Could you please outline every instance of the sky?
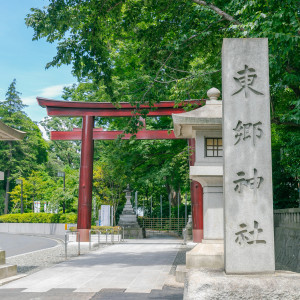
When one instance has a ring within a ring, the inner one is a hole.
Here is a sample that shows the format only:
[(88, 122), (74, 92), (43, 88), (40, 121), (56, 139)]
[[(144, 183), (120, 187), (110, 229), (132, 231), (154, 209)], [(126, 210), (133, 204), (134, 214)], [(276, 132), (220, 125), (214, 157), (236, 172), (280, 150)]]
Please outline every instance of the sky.
[(0, 100), (4, 100), (8, 88), (15, 77), (16, 81), (16, 90), (21, 93), (21, 98), (24, 104), (29, 106), (24, 110), (32, 120), (39, 122), (46, 116), (46, 109), (38, 106), (36, 98), (38, 96), (47, 98), (60, 100), (63, 87), (76, 82), (76, 80), (71, 73), (71, 66), (63, 66), (56, 68), (45, 69), (46, 64), (51, 61), (56, 54), (56, 45), (47, 43), (45, 39), (36, 41), (32, 41), (33, 35), (33, 30), (25, 25), (25, 17), (30, 12), (30, 8), (41, 8), (47, 4), (49, 0), (0, 0)]

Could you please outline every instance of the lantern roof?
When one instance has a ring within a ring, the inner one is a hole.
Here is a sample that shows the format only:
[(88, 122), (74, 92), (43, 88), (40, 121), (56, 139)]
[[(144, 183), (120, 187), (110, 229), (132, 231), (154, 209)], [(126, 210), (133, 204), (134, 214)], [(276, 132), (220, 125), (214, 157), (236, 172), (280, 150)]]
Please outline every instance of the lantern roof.
[(172, 114), (173, 121), (174, 125), (174, 133), (177, 138), (193, 138), (194, 136), (193, 131), (198, 130), (221, 130), (222, 126), (222, 101), (217, 99), (220, 95), (220, 91), (215, 88), (211, 88), (207, 93), (209, 100), (206, 100), (206, 105), (195, 110), (183, 113), (177, 114)]
[(14, 129), (8, 126), (1, 121), (0, 122), (0, 140), (13, 141), (22, 140), (24, 137), (26, 133), (16, 129)]

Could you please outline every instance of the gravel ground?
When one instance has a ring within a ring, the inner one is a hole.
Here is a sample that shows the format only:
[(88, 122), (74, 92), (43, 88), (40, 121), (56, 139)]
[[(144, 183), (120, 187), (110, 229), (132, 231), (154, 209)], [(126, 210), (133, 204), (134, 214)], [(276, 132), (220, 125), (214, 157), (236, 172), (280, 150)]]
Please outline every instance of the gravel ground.
[[(15, 256), (6, 258), (6, 262), (9, 264), (13, 264), (17, 265), (17, 269), (18, 273), (31, 274), (38, 271), (52, 266), (61, 262), (65, 261), (65, 246), (61, 239), (57, 239), (58, 245), (54, 247), (46, 249), (36, 251)], [(68, 245), (68, 259), (78, 256), (78, 244), (74, 242), (70, 242)], [(84, 254), (90, 252), (88, 243), (82, 243), (80, 249), (80, 254)], [(94, 244), (91, 251), (98, 249), (98, 245)], [(107, 247), (104, 243), (99, 247)]]

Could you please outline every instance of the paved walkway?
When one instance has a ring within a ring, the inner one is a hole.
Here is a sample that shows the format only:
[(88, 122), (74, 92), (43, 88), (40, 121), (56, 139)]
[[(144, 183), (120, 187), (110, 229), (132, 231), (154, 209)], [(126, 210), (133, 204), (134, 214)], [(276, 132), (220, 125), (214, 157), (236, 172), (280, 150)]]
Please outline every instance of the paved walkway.
[[(163, 288), (181, 244), (182, 240), (172, 239), (155, 239), (136, 240), (128, 240), (124, 243), (114, 245), (104, 248), (40, 271), (23, 278), (0, 287), (0, 299), (12, 299), (17, 296), (16, 293), (20, 295), (19, 299), (31, 299), (33, 292), (40, 299), (56, 299), (59, 294), (64, 295), (63, 299), (107, 299), (149, 299), (137, 295), (147, 294), (152, 295), (151, 299), (164, 299), (163, 295), (158, 291), (164, 291), (173, 299), (183, 299), (178, 297), (178, 291), (171, 288)], [(179, 290), (179, 295), (183, 292)], [(155, 293), (160, 296), (155, 297)], [(124, 297), (120, 296), (122, 292)], [(100, 295), (106, 295), (104, 298)], [(67, 295), (71, 297), (64, 297)]]

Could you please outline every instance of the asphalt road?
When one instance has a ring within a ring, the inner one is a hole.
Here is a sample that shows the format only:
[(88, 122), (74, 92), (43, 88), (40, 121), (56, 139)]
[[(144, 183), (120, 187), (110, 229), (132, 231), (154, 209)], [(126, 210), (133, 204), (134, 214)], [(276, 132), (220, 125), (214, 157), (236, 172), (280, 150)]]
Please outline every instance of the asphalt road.
[(36, 236), (22, 235), (4, 233), (0, 233), (0, 248), (6, 251), (6, 257), (9, 257), (30, 252), (34, 251), (48, 248), (56, 246), (58, 242), (54, 240), (48, 238)]

